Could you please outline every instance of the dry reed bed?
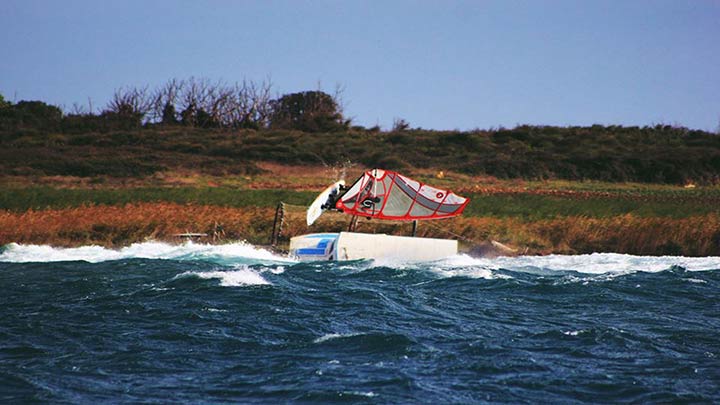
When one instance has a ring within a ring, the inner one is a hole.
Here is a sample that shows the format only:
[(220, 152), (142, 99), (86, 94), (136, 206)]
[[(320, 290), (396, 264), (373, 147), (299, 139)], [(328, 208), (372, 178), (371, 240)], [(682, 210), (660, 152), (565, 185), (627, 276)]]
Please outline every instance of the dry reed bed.
[[(458, 238), (466, 248), (487, 240), (497, 240), (529, 254), (610, 252), (650, 255), (680, 255), (699, 256), (720, 255), (720, 215), (708, 214), (678, 219), (661, 217), (647, 218), (627, 215), (605, 218), (571, 217), (532, 221), (510, 218), (463, 217), (449, 220), (422, 222), (418, 230), (418, 236)], [(246, 240), (256, 244), (267, 244), (273, 224), (274, 209), (266, 208), (235, 208), (201, 205), (184, 205), (169, 203), (139, 203), (122, 206), (87, 206), (65, 209), (31, 210), (21, 213), (0, 210), (0, 246), (11, 242), (69, 246), (96, 244), (116, 247), (144, 240), (173, 240), (175, 234), (190, 232), (208, 233), (208, 241)], [(306, 227), (302, 210), (290, 209), (287, 213), (280, 241), (300, 233), (345, 230), (350, 218), (341, 214), (325, 215), (311, 228)], [(410, 224), (396, 224), (373, 220), (359, 220), (358, 231), (406, 234), (410, 232)]]
[(273, 210), (265, 208), (245, 208), (241, 209), (211, 206), (193, 205), (184, 205), (169, 203), (140, 203), (121, 206), (87, 206), (65, 209), (31, 210), (21, 213), (14, 213), (7, 211), (0, 211), (0, 245), (12, 242), (23, 243), (38, 243), (66, 246), (74, 246), (88, 244), (99, 244), (107, 246), (119, 246), (148, 239), (163, 240), (172, 240), (175, 234), (190, 232), (207, 233), (209, 238), (216, 240), (228, 240), (245, 239), (245, 235), (269, 234), (268, 219), (272, 220)]

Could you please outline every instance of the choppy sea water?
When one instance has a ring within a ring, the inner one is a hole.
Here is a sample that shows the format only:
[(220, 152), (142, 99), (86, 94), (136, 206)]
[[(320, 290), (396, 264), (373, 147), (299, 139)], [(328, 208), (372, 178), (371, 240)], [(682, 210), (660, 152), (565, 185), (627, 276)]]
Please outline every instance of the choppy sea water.
[(612, 254), (476, 259), (461, 255), (444, 261), (418, 264), (393, 262), (297, 263), (245, 244), (217, 245), (142, 243), (118, 251), (95, 247), (68, 249), (10, 244), (0, 250), (0, 402), (52, 402), (272, 403), (285, 402), (404, 403), (540, 402), (545, 403), (668, 402), (720, 402), (720, 258), (644, 257)]

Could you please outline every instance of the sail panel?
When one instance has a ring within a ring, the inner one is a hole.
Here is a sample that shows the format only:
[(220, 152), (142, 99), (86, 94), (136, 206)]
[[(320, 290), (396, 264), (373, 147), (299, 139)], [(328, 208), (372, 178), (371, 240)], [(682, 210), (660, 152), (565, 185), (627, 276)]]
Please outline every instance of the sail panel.
[(414, 199), (407, 193), (401, 191), (400, 182), (394, 184), (393, 190), (391, 190), (391, 198), (388, 198), (383, 210), (384, 215), (398, 217), (406, 216), (412, 206)]
[(336, 208), (348, 214), (382, 219), (397, 220), (437, 219), (451, 217), (461, 214), (468, 202), (468, 199), (457, 195), (449, 191), (433, 187), (401, 175), (395, 172), (377, 169), (373, 169), (364, 173), (337, 202)]
[(416, 218), (420, 218), (431, 217), (435, 211), (419, 204), (415, 204), (412, 208), (411, 212), (409, 214), (410, 217)]

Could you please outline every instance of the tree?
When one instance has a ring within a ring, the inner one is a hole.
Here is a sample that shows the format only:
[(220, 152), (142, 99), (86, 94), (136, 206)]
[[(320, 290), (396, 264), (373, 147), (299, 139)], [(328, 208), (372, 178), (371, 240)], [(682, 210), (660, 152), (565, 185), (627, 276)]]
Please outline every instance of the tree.
[(201, 108), (196, 113), (195, 118), (195, 122), (198, 127), (205, 128), (214, 128), (219, 126), (215, 118), (214, 114), (208, 112)]
[(177, 114), (175, 108), (174, 104), (167, 102), (163, 108), (162, 112), (162, 116), (161, 123), (167, 125), (171, 125), (178, 124)]
[(148, 91), (147, 87), (141, 88), (129, 88), (121, 88), (116, 90), (111, 101), (107, 105), (106, 109), (101, 115), (119, 127), (126, 129), (141, 126), (145, 118), (152, 109), (153, 101)]
[(348, 123), (344, 122), (338, 104), (334, 98), (328, 94), (321, 91), (306, 91), (302, 92), (287, 94), (278, 99), (271, 102), (272, 112), (270, 122), (271, 128), (294, 129), (309, 132), (329, 132), (347, 129)]
[(177, 105), (180, 94), (185, 82), (177, 79), (172, 79), (167, 82), (155, 90), (152, 95), (152, 99), (151, 120), (155, 122), (159, 120), (162, 124), (171, 125), (178, 123)]
[(197, 108), (195, 103), (191, 102), (185, 107), (181, 113), (181, 123), (186, 126), (196, 126), (196, 118)]
[(0, 109), (0, 128), (4, 129), (17, 128), (31, 128), (45, 130), (54, 130), (58, 128), (62, 119), (62, 111), (56, 106), (47, 104), (41, 101), (21, 101), (13, 105), (3, 101), (4, 107)]
[(410, 125), (405, 119), (399, 118), (394, 118), (393, 123), (392, 131), (394, 132), (401, 131), (405, 131), (409, 129)]
[(8, 107), (11, 106), (11, 103), (5, 100), (2, 94), (0, 94), (0, 108)]

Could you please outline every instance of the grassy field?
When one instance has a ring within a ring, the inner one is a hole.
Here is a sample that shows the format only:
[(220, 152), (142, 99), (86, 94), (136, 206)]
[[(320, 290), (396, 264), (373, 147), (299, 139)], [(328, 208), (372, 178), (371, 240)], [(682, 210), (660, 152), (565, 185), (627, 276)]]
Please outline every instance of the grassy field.
[(37, 210), (67, 208), (102, 205), (109, 206), (120, 206), (133, 203), (166, 202), (178, 204), (207, 205), (226, 207), (275, 207), (280, 201), (301, 205), (311, 202), (316, 193), (309, 191), (241, 189), (222, 187), (153, 187), (102, 189), (79, 189), (55, 188), (47, 186), (36, 186), (24, 188), (13, 187), (0, 189), (0, 209), (19, 212), (29, 209)]
[[(597, 194), (552, 192), (548, 190), (522, 190), (502, 189), (501, 191), (463, 192), (471, 201), (465, 212), (465, 216), (503, 218), (517, 218), (527, 220), (550, 219), (567, 216), (577, 216), (595, 218), (604, 218), (629, 214), (640, 217), (658, 217), (683, 218), (714, 213), (720, 214), (720, 196), (713, 191), (691, 190), (655, 190), (613, 193), (606, 192)], [(0, 209), (19, 212), (29, 209), (37, 210), (80, 207), (86, 205), (101, 205), (116, 206), (134, 203), (165, 202), (180, 204), (205, 205), (224, 207), (254, 207), (273, 208), (280, 202), (302, 206), (308, 205), (318, 192), (313, 190), (239, 188), (222, 186), (218, 187), (136, 187), (114, 188), (60, 188), (48, 186), (37, 186), (25, 187), (11, 186), (0, 189)]]

